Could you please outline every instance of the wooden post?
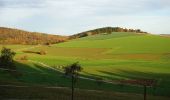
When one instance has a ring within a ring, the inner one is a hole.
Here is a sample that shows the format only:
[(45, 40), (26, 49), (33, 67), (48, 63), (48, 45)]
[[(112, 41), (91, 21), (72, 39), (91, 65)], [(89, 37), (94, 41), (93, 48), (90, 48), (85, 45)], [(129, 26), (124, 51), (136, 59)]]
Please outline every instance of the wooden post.
[(74, 100), (74, 76), (72, 74), (72, 96), (71, 100)]
[(145, 84), (144, 86), (144, 100), (146, 100), (146, 90), (147, 86)]

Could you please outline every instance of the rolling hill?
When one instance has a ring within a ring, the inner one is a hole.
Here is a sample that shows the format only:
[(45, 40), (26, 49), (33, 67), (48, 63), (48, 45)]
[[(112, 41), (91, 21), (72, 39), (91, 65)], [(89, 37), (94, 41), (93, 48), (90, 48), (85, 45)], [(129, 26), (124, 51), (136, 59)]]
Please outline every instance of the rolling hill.
[(38, 44), (52, 44), (61, 42), (66, 41), (68, 37), (65, 36), (53, 35), (42, 33), (34, 32), (30, 32), (22, 30), (9, 28), (1, 27), (0, 28), (0, 44), (35, 44), (33, 45)]
[(111, 34), (113, 32), (131, 32), (143, 34), (147, 34), (147, 33), (142, 31), (139, 29), (129, 29), (117, 27), (105, 27), (92, 30), (87, 31), (80, 33), (69, 36), (50, 35), (50, 34), (35, 32), (29, 32), (24, 30), (8, 28), (4, 27), (0, 27), (0, 44), (35, 44), (53, 44), (68, 41), (66, 40), (80, 38), (93, 35), (106, 34)]
[[(12, 77), (6, 73), (0, 72), (0, 83), (21, 84), (53, 86), (70, 87), (70, 79), (63, 77), (61, 72), (59, 72), (63, 70), (62, 67), (75, 62), (79, 61), (79, 62), (83, 68), (83, 70), (80, 74), (85, 77), (94, 79), (99, 78), (106, 80), (112, 81), (140, 79), (144, 78), (147, 79), (153, 79), (157, 81), (156, 87), (148, 87), (148, 95), (156, 95), (165, 96), (169, 99), (170, 87), (170, 79), (169, 81), (170, 73), (170, 45), (170, 38), (150, 34), (134, 32), (113, 32), (109, 33), (102, 33), (93, 35), (89, 35), (78, 38), (73, 39), (68, 41), (57, 44), (53, 44), (49, 46), (45, 45), (31, 46), (33, 45), (7, 45), (7, 47), (17, 52), (17, 54), (15, 58), (17, 67), (22, 74), (19, 78)], [(80, 79), (76, 85), (76, 88), (85, 89), (92, 89), (96, 90), (120, 92), (129, 93), (135, 93), (139, 94), (143, 93), (143, 87), (138, 86), (134, 86), (128, 85), (124, 83), (118, 84), (103, 83), (102, 82), (100, 86), (96, 81), (85, 79)], [(27, 53), (22, 51), (27, 50), (31, 51), (36, 52), (43, 50), (46, 52), (46, 55), (41, 55), (33, 53)], [(24, 61), (19, 58), (24, 56), (28, 56), (28, 60)], [(52, 70), (54, 69), (60, 70), (60, 71)], [(3, 46), (1, 44), (0, 48)]]
[(147, 34), (147, 32), (142, 31), (139, 29), (130, 29), (118, 27), (101, 27), (103, 28), (99, 28), (87, 31), (75, 34), (70, 36), (69, 38), (72, 39), (84, 37), (93, 35), (106, 34), (104, 35), (108, 34), (111, 34), (113, 32), (131, 32), (141, 34)]
[(170, 45), (170, 39), (168, 38), (155, 35), (147, 34), (141, 34), (126, 32), (113, 32), (112, 34), (104, 35), (102, 34), (91, 36), (86, 37), (78, 39), (63, 43), (54, 45), (57, 47), (62, 47), (79, 48), (104, 48), (111, 49), (107, 52), (112, 54), (116, 54), (137, 53), (168, 53), (170, 52), (170, 48), (169, 43)]

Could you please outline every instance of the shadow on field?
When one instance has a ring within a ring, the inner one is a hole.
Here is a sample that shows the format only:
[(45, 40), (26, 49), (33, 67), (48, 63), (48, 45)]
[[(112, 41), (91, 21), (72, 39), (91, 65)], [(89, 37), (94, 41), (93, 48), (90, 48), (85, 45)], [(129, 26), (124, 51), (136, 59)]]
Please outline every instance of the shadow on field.
[[(59, 89), (49, 88), (31, 87), (18, 87), (20, 88), (12, 87), (0, 87), (1, 91), (0, 92), (0, 99), (3, 100), (15, 99), (20, 100), (55, 100), (72, 100), (70, 99), (71, 91), (68, 89)], [(75, 100), (126, 100), (128, 98), (130, 100), (143, 100), (143, 96), (139, 94), (124, 93), (112, 92), (101, 91), (99, 92), (95, 91), (77, 90), (75, 91)], [(148, 100), (169, 100), (169, 98), (165, 97), (154, 96), (150, 96), (149, 95)]]
[[(88, 77), (91, 78), (96, 79), (97, 82), (99, 80), (97, 79), (105, 80), (111, 82), (113, 82), (112, 86), (110, 88), (116, 91), (123, 92), (142, 93), (143, 93), (143, 86), (130, 86), (130, 85), (126, 83), (123, 83), (120, 81), (125, 80), (137, 80), (146, 79), (153, 80), (157, 83), (152, 87), (148, 87), (147, 92), (152, 95), (157, 95), (170, 96), (170, 79), (169, 81), (170, 74), (166, 73), (156, 73), (148, 72), (148, 73), (137, 71), (131, 71), (119, 70), (119, 71), (115, 73), (113, 72), (101, 71), (97, 71), (101, 73), (101, 75), (91, 74), (92, 73), (82, 72), (85, 74), (84, 77)], [(103, 82), (101, 86), (101, 88), (102, 90), (105, 84)], [(112, 88), (113, 87), (115, 88)]]
[[(148, 94), (152, 95), (156, 95), (169, 96), (170, 90), (169, 84), (170, 82), (168, 79), (170, 76), (169, 74), (147, 73), (134, 71), (129, 71), (119, 70), (119, 73), (114, 73), (110, 72), (100, 71), (98, 72), (104, 73), (102, 74), (106, 76), (92, 74), (83, 72), (84, 73), (87, 75), (80, 75), (82, 76), (92, 78), (97, 80), (95, 81), (93, 81), (85, 79), (79, 79), (75, 87), (78, 88), (89, 90), (97, 90), (117, 92), (132, 93), (143, 93), (143, 87), (126, 85), (127, 84), (111, 84), (98, 81), (99, 78), (112, 80), (110, 81), (120, 80), (120, 76), (123, 79), (136, 79), (141, 78), (156, 79), (159, 81), (157, 87), (147, 89)], [(16, 62), (16, 64), (18, 71), (22, 73), (20, 77), (14, 79), (12, 76), (7, 78), (0, 78), (0, 83), (3, 84), (23, 85), (36, 86), (49, 86), (70, 87), (71, 85), (71, 79), (67, 77), (64, 76), (63, 73), (61, 73), (53, 69), (39, 65), (34, 63), (25, 62), (19, 63), (21, 62)], [(34, 94), (30, 94), (26, 95), (25, 93), (25, 97), (26, 96), (34, 97)], [(19, 89), (19, 93), (22, 92), (24, 92), (24, 90), (22, 87), (20, 91)], [(39, 95), (41, 98), (42, 94), (38, 94), (35, 96)], [(9, 91), (10, 91), (10, 88), (6, 90)], [(30, 88), (28, 91), (32, 91)], [(10, 92), (8, 93), (7, 94), (10, 95)], [(97, 96), (98, 100), (101, 100), (98, 98)], [(14, 92), (14, 90), (11, 90), (12, 91)], [(45, 89), (43, 90), (44, 92), (45, 90)], [(14, 95), (16, 93), (12, 94)], [(54, 93), (50, 94), (53, 95), (53, 94)], [(41, 92), (41, 89), (39, 89), (40, 90)], [(124, 99), (119, 99), (122, 100)]]
[(22, 73), (22, 76), (18, 78), (18, 81), (21, 82), (33, 84), (43, 85), (56, 86), (70, 86), (70, 80), (66, 78), (65, 77), (63, 74), (53, 69), (43, 66), (38, 64), (32, 63), (31, 64), (27, 62), (25, 65), (25, 63), (21, 63), (17, 62), (16, 65), (18, 66), (18, 70)]
[[(100, 72), (106, 75), (107, 76), (101, 76), (107, 79), (114, 80), (127, 80), (142, 79), (151, 79), (156, 80), (156, 85), (153, 87), (148, 89), (150, 90), (148, 92), (155, 95), (161, 95), (170, 96), (169, 94), (170, 92), (170, 79), (169, 81), (170, 74), (164, 73), (156, 73), (148, 72), (148, 73), (137, 71), (131, 71), (119, 70), (119, 74), (118, 72), (116, 73), (109, 72), (103, 71), (98, 71)], [(98, 75), (97, 77), (99, 77)], [(112, 78), (113, 77), (115, 78)]]

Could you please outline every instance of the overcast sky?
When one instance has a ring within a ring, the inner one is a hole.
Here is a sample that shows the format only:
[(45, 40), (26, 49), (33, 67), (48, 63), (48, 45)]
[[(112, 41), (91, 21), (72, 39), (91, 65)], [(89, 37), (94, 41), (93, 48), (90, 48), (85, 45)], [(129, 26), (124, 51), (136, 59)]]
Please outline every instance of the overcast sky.
[(157, 34), (170, 34), (170, 0), (0, 0), (0, 27), (6, 27), (17, 28), (26, 30), (30, 31), (34, 31), (50, 33), (64, 35), (68, 35), (88, 30), (101, 27), (110, 26), (116, 27), (117, 26), (121, 27), (134, 28), (138, 28), (144, 31)]

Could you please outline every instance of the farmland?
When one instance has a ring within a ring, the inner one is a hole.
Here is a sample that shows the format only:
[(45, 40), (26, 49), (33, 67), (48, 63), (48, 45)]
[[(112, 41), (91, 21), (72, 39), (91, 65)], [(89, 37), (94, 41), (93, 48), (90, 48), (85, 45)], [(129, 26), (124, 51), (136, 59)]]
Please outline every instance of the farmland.
[[(144, 34), (139, 34), (127, 32), (114, 32), (108, 35), (102, 34), (91, 36), (81, 38), (58, 44), (48, 45), (50, 46), (44, 45), (3, 45), (16, 51), (17, 55), (15, 57), (16, 63), (18, 70), (23, 74), (17, 78), (12, 77), (8, 74), (4, 72), (0, 73), (1, 77), (0, 76), (1, 84), (17, 84), (40, 85), (70, 87), (70, 80), (64, 77), (63, 74), (55, 70), (50, 69), (54, 68), (62, 71), (62, 66), (64, 66), (75, 62), (79, 62), (83, 68), (81, 75), (82, 76), (95, 79), (100, 77), (105, 80), (116, 81), (114, 80), (135, 79), (139, 79), (144, 78), (149, 79), (153, 79), (157, 80), (158, 85), (155, 89), (148, 87), (148, 94), (153, 95), (165, 96), (169, 96), (170, 92), (170, 80), (168, 80), (170, 76), (170, 38), (157, 36), (158, 35)], [(143, 92), (143, 87), (127, 85), (125, 83), (122, 88), (121, 84), (116, 84), (102, 83), (101, 86), (96, 85), (95, 81), (84, 79), (80, 79), (76, 86), (77, 88), (86, 89), (90, 89), (119, 92), (127, 93), (128, 92), (135, 93), (139, 93), (139, 94)], [(46, 55), (42, 55), (31, 53), (24, 53), (23, 50), (36, 51), (42, 50), (46, 52)], [(28, 61), (19, 60), (23, 56), (28, 56)], [(42, 63), (51, 67), (51, 68), (46, 67), (39, 63)]]

